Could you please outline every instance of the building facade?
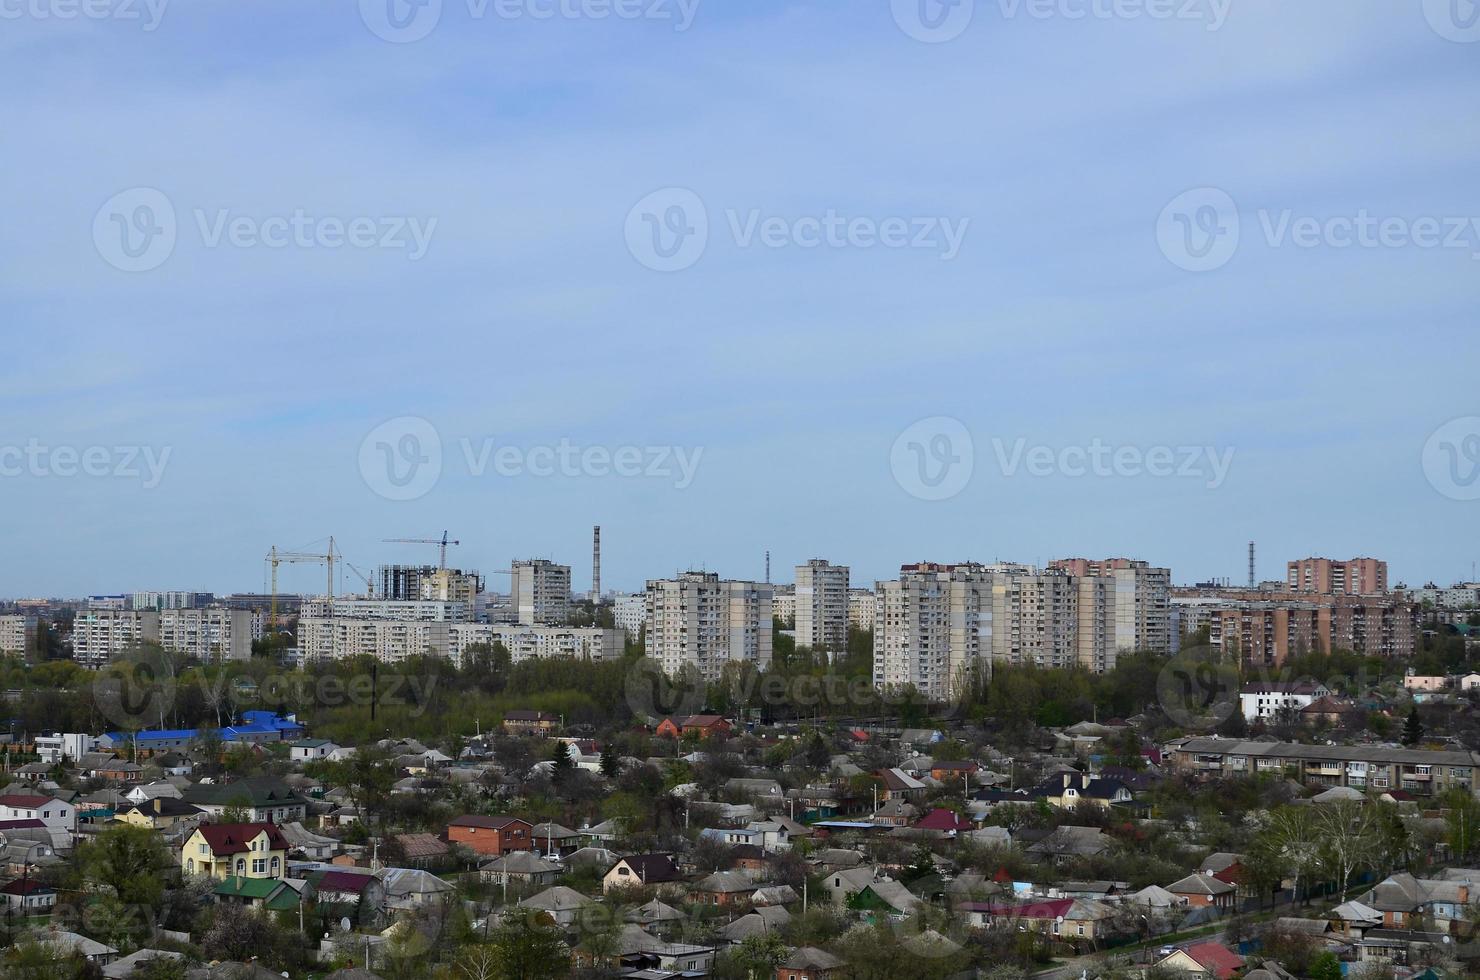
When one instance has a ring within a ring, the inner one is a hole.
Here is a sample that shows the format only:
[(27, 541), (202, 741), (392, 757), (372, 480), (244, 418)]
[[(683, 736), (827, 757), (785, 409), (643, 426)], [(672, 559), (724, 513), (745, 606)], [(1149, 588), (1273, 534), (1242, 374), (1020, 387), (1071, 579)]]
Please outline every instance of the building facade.
[(566, 623), (570, 615), (571, 573), (569, 566), (559, 565), (544, 559), (514, 561), (511, 568), (511, 599), (517, 622), (522, 625), (560, 625)]
[(600, 660), (621, 658), (624, 647), (624, 632), (620, 629), (596, 627), (554, 626), (524, 626), (520, 625), (472, 623), (454, 625), (450, 628), (448, 655), (457, 665), (462, 666), (463, 652), (472, 645), (500, 643), (509, 650), (512, 664), (530, 659), (565, 658)]
[(1324, 595), (1349, 595), (1358, 596), (1383, 594), (1388, 590), (1387, 563), (1379, 559), (1361, 557), (1343, 561), (1312, 557), (1287, 563), (1287, 587), (1291, 592)]
[(38, 630), (38, 618), (33, 615), (0, 615), (0, 654), (23, 656), (33, 653), (36, 649)]
[(1457, 787), (1480, 796), (1480, 754), (1465, 751), (1404, 749), (1367, 745), (1309, 745), (1297, 743), (1257, 742), (1211, 737), (1185, 739), (1173, 747), (1169, 760), (1176, 769), (1209, 778), (1269, 774), (1328, 787), (1343, 786), (1364, 791), (1402, 790), (1417, 796), (1436, 796)]
[(797, 645), (819, 650), (841, 651), (846, 648), (849, 598), (849, 568), (819, 559), (813, 559), (795, 568), (794, 619)]
[(715, 572), (684, 572), (674, 579), (648, 581), (646, 588), (646, 654), (655, 659), (666, 673), (674, 674), (686, 666), (695, 668), (705, 680), (717, 680), (728, 663), (750, 663), (761, 669), (769, 666), (772, 655), (772, 587), (761, 583), (720, 579)]

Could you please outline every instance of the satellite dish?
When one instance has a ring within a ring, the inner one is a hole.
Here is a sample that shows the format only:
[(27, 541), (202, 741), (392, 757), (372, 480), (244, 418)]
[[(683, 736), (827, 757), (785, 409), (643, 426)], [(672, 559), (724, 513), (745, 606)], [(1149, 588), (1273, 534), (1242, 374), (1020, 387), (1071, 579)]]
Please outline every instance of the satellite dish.
[(339, 922), (339, 928), (341, 932), (348, 932), (351, 928), (351, 923), (348, 917), (342, 917)]

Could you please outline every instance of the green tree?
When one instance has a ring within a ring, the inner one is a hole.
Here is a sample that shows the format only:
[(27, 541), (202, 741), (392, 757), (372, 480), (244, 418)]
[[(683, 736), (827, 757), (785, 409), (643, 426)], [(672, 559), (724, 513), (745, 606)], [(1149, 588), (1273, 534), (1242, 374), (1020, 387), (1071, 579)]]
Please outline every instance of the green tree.
[(530, 916), (520, 915), (500, 926), (490, 938), (498, 956), (500, 975), (508, 980), (556, 980), (567, 976), (570, 968), (569, 956), (557, 929), (543, 921), (536, 921)]
[(609, 741), (603, 745), (600, 755), (600, 771), (603, 776), (610, 779), (616, 778), (620, 773), (620, 764), (618, 755), (614, 744)]
[(1462, 860), (1474, 853), (1480, 840), (1480, 805), (1468, 790), (1457, 788), (1446, 793), (1442, 796), (1447, 842), (1455, 857)]
[(105, 830), (79, 848), (80, 866), (90, 879), (109, 888), (120, 903), (126, 906), (146, 907), (151, 910), (159, 906), (163, 892), (162, 873), (173, 863), (160, 838), (147, 828), (119, 824)]
[(1308, 969), (1308, 973), (1311, 980), (1341, 980), (1342, 974), (1339, 959), (1330, 951), (1321, 953), (1315, 957)]
[(1411, 705), (1403, 726), (1402, 737), (1402, 743), (1407, 746), (1415, 746), (1423, 739), (1425, 731), (1419, 716), (1417, 704)]

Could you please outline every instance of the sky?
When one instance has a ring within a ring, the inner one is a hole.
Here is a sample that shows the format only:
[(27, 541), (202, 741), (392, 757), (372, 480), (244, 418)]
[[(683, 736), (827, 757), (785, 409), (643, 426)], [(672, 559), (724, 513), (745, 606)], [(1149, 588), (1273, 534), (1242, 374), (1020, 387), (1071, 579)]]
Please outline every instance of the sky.
[[(1172, 568), (1174, 582), (1245, 577), (1247, 541), (1257, 541), (1260, 579), (1307, 555), (1385, 557), (1393, 581), (1464, 580), (1480, 555), (1480, 330), (1480, 30), (1472, 0), (818, 0), (325, 0), (0, 0), (0, 149), (7, 164), (0, 241), (0, 501), (4, 502), (0, 596), (72, 596), (151, 589), (259, 591), (267, 550), (336, 546), (354, 566), (436, 559), (435, 549), (383, 538), (453, 536), (452, 563), (490, 573), (519, 557), (570, 563), (576, 589), (589, 587), (590, 526), (603, 526), (603, 585), (626, 590), (690, 567), (759, 580), (769, 549), (775, 582), (812, 556), (850, 565), (855, 585), (893, 576), (902, 562), (1133, 556)], [(284, 567), (284, 590), (319, 588), (321, 569)]]

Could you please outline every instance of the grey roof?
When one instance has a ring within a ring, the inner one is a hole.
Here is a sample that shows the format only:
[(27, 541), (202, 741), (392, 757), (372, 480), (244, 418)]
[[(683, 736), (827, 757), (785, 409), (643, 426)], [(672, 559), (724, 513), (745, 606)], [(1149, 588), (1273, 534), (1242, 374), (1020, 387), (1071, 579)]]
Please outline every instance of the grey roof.
[(1413, 765), (1420, 764), (1466, 766), (1480, 766), (1480, 754), (1466, 751), (1408, 749), (1369, 745), (1312, 745), (1300, 743), (1268, 742), (1202, 737), (1185, 740), (1178, 748), (1179, 752), (1293, 758), (1333, 761), (1358, 761)]

